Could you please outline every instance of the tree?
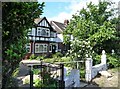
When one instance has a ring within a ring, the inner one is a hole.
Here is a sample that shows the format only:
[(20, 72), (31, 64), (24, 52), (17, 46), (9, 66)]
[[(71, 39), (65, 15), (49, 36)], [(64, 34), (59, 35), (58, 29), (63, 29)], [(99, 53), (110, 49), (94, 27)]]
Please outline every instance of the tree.
[(2, 62), (3, 78), (3, 83), (2, 81), (3, 87), (1, 88), (6, 89), (7, 87), (11, 87), (14, 85), (11, 82), (12, 74), (15, 69), (19, 66), (19, 63), (22, 59), (26, 53), (26, 50), (25, 45), (27, 42), (27, 35), (28, 29), (32, 27), (34, 23), (34, 19), (38, 17), (43, 13), (42, 10), (43, 12), (44, 3), (38, 4), (40, 3), (34, 2), (3, 2), (2, 5), (2, 17), (3, 15), (2, 22), (2, 29), (3, 27), (2, 34), (2, 50), (3, 58)]
[[(95, 53), (100, 54), (103, 49), (110, 53), (112, 49), (116, 50), (117, 48), (115, 46), (115, 41), (117, 41), (119, 37), (117, 36), (117, 32), (115, 26), (116, 25), (112, 23), (112, 20), (115, 18), (113, 17), (114, 11), (115, 9), (113, 8), (111, 9), (107, 7), (110, 6), (113, 4), (112, 2), (102, 1), (97, 5), (95, 5), (91, 2), (88, 4), (86, 9), (84, 8), (77, 14), (73, 15), (72, 19), (71, 19), (69, 24), (65, 30), (63, 34), (64, 34), (64, 43), (66, 44), (70, 42), (71, 44), (71, 49), (68, 51), (71, 57), (75, 60), (82, 59), (80, 60), (85, 59), (86, 56), (89, 57), (93, 55), (93, 53)], [(70, 36), (68, 35), (72, 35), (74, 39), (72, 40), (74, 41), (70, 41)]]

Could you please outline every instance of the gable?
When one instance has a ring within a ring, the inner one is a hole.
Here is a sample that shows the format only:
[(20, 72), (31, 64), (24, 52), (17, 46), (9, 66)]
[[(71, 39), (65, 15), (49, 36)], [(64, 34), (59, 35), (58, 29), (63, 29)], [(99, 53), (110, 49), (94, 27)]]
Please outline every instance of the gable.
[(50, 27), (48, 23), (44, 18), (38, 25), (39, 26)]
[(49, 23), (45, 17), (41, 19), (37, 25), (38, 26), (44, 27), (48, 27), (51, 28), (51, 27)]
[(56, 32), (57, 31), (53, 29), (53, 28), (46, 18), (47, 17), (42, 17), (44, 18), (36, 18), (34, 21), (35, 25), (34, 26), (38, 28), (39, 27), (43, 28), (47, 28), (51, 30), (50, 31)]

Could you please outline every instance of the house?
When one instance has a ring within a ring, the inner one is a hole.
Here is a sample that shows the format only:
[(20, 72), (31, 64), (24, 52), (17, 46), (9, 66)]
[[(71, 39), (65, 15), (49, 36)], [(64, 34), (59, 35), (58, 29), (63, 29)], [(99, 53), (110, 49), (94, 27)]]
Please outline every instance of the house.
[(30, 44), (29, 42), (26, 47), (27, 47), (28, 53), (26, 57), (30, 56), (31, 54), (35, 54), (36, 56), (39, 55), (49, 55), (53, 53), (55, 53), (58, 48), (56, 47), (58, 47), (56, 42), (57, 36), (56, 30), (54, 30), (52, 26), (50, 24), (46, 18), (47, 17), (42, 17), (44, 18), (38, 18), (34, 20), (35, 25), (34, 26), (32, 29), (28, 29), (30, 30), (28, 34), (28, 39), (30, 40)]
[(66, 52), (69, 48), (70, 50), (70, 46), (68, 45), (63, 44), (63, 32), (68, 24), (70, 22), (68, 20), (64, 20), (64, 23), (53, 21), (50, 22), (51, 25), (56, 32), (57, 33), (57, 37), (56, 42), (58, 45), (58, 51), (62, 53)]

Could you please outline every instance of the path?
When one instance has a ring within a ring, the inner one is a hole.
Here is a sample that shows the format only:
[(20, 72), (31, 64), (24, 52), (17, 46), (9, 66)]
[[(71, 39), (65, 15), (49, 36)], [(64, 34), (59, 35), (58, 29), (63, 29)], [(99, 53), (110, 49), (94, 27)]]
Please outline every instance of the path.
[(101, 87), (118, 87), (118, 73), (119, 73), (117, 69), (111, 69), (107, 71), (112, 74), (112, 77), (106, 78), (108, 77), (102, 76), (98, 76), (94, 79), (93, 79), (92, 83), (93, 82), (97, 84)]

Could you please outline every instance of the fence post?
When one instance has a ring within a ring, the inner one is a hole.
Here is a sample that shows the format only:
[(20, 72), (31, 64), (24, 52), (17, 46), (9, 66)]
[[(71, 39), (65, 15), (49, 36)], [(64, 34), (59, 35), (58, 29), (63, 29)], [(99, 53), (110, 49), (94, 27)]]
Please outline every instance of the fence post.
[(101, 64), (104, 64), (105, 66), (105, 71), (107, 68), (107, 63), (106, 65), (107, 58), (106, 57), (105, 50), (102, 50), (101, 60)]
[(30, 89), (33, 89), (33, 66), (31, 64), (30, 69)]
[(92, 58), (87, 58), (86, 63), (85, 61), (86, 71), (85, 77), (87, 82), (90, 82), (92, 78), (92, 60), (93, 62)]
[(102, 64), (106, 64), (106, 57), (105, 50), (102, 50), (101, 62)]
[(77, 70), (79, 65), (77, 61)]
[(60, 73), (61, 77), (61, 78), (59, 82), (60, 82), (59, 85), (60, 83), (59, 88), (60, 89), (64, 89), (65, 85), (64, 78), (64, 64), (60, 64), (61, 75)]

